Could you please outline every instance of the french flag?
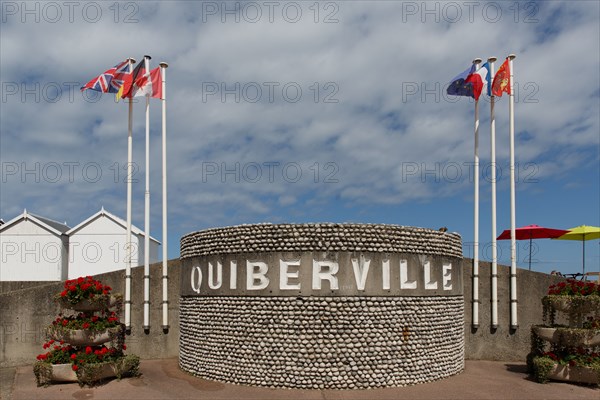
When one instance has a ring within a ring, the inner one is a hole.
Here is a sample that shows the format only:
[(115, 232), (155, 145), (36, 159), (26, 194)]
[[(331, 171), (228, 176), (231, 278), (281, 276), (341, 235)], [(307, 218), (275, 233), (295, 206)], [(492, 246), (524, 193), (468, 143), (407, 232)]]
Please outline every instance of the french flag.
[(473, 93), (475, 100), (478, 100), (480, 96), (484, 89), (488, 92), (489, 96), (491, 92), (491, 76), (489, 64), (486, 62), (476, 71), (470, 74), (465, 80), (465, 82), (471, 83), (473, 87)]

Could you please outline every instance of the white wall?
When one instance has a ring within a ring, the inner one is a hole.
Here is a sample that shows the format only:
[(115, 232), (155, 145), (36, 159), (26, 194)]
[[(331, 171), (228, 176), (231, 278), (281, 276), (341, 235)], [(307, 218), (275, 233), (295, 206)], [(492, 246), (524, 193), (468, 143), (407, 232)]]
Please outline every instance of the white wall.
[[(126, 229), (108, 217), (101, 216), (75, 232), (69, 237), (69, 280), (77, 277), (115, 271), (126, 268)], [(143, 241), (143, 236), (133, 235), (132, 266), (144, 265)], [(158, 243), (151, 241), (150, 263), (155, 262), (158, 254)]]
[(62, 238), (42, 228), (30, 220), (22, 220), (0, 232), (0, 281), (55, 281), (65, 279), (67, 275), (66, 259), (67, 255), (66, 243), (64, 243)]
[[(57, 281), (126, 269), (126, 229), (109, 217), (102, 215), (80, 228), (69, 237), (63, 234), (59, 236), (29, 220), (21, 220), (0, 232), (0, 281)], [(144, 265), (144, 239), (142, 235), (132, 234), (133, 245), (132, 266)], [(150, 263), (158, 261), (158, 243), (150, 240)]]

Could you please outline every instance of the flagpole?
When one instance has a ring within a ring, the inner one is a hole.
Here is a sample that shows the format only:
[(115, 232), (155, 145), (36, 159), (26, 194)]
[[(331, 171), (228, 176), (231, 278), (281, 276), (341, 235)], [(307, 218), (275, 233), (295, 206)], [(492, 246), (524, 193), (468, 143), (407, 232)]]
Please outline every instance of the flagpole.
[[(143, 327), (144, 331), (148, 334), (150, 327), (149, 319), (150, 299), (150, 269), (149, 265), (150, 249), (150, 188), (149, 169), (150, 147), (149, 142), (150, 138), (149, 129), (149, 104), (150, 96), (146, 94), (146, 129), (145, 133), (146, 139), (146, 154), (145, 167), (146, 171), (145, 178), (145, 226), (144, 249), (144, 304)], [(149, 61), (151, 57), (147, 55), (144, 56), (145, 68), (145, 74), (149, 76), (150, 72), (150, 68)]]
[(162, 328), (165, 333), (169, 330), (168, 319), (168, 279), (167, 256), (168, 235), (167, 230), (167, 171), (166, 148), (166, 69), (168, 65), (165, 61), (159, 64), (161, 69), (162, 101), (162, 218), (162, 242), (162, 289), (163, 293), (162, 306)]
[(516, 221), (515, 180), (515, 171), (514, 114), (514, 76), (513, 61), (517, 56), (511, 53), (508, 57), (509, 61), (510, 79), (509, 110), (509, 130), (510, 152), (510, 191), (511, 245), (511, 263), (510, 286), (510, 300), (511, 304), (510, 311), (511, 329), (518, 329), (517, 308), (517, 276), (516, 253)]
[[(479, 123), (478, 100), (476, 100), (475, 102), (474, 119), (475, 117), (474, 126), (474, 245), (473, 274), (472, 291), (473, 289), (472, 314), (472, 328), (478, 328), (479, 326), (479, 248)], [(482, 60), (479, 58), (472, 60), (476, 71), (477, 69)]]
[[(127, 333), (131, 334), (131, 278), (132, 256), (131, 228), (132, 224), (132, 156), (133, 152), (132, 151), (132, 122), (133, 102), (130, 96), (128, 107), (128, 150), (127, 173), (127, 194), (126, 217), (127, 221), (126, 234), (126, 265), (125, 288), (125, 328)], [(130, 68), (136, 62), (134, 58), (129, 58)]]
[[(495, 133), (495, 115), (494, 111), (495, 101), (495, 96), (491, 94), (490, 99), (490, 139), (491, 145), (490, 149), (491, 177), (491, 219), (492, 225), (491, 229), (492, 243), (492, 258), (491, 273), (492, 291), (491, 295), (492, 311), (491, 325), (494, 330), (498, 327), (498, 291), (497, 280), (498, 276), (497, 267), (497, 243), (496, 239), (497, 235), (496, 212), (496, 151), (495, 144), (496, 140)], [(488, 57), (490, 77), (494, 77), (494, 64), (497, 59), (496, 57)], [(488, 82), (489, 91), (491, 92), (491, 82)]]

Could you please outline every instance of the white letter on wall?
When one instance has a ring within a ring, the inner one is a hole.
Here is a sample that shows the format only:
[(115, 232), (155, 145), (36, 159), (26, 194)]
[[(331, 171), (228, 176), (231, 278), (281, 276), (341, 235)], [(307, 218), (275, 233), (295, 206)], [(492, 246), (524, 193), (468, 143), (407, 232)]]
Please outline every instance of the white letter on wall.
[(390, 285), (390, 261), (388, 260), (383, 260), (382, 263), (382, 286), (383, 290), (389, 290), (391, 286)]
[[(199, 294), (202, 280), (202, 273), (200, 267), (201, 266), (194, 266), (191, 272), (191, 276), (190, 280), (192, 289), (194, 292)], [(194, 273), (197, 272), (198, 276), (195, 280)], [(197, 285), (194, 285), (196, 281)]]
[[(247, 282), (246, 286), (247, 290), (261, 290), (266, 288), (269, 283), (269, 278), (265, 275), (268, 271), (268, 267), (266, 263), (260, 261), (254, 262), (247, 260)], [(258, 279), (258, 283), (254, 283), (257, 281)]]
[(210, 289), (218, 289), (221, 287), (222, 283), (222, 274), (223, 270), (221, 262), (217, 262), (217, 278), (215, 283), (214, 280), (214, 275), (215, 277), (213, 263), (209, 262), (208, 265), (208, 285)]
[(360, 261), (357, 259), (353, 259), (351, 260), (356, 283), (358, 290), (364, 291), (366, 283), (366, 280), (370, 265), (370, 260), (366, 260), (362, 254), (360, 257)]
[(451, 276), (452, 264), (450, 263), (446, 263), (442, 265), (443, 279), (443, 289), (446, 290), (452, 290), (452, 274)]
[[(321, 284), (322, 280), (328, 280), (330, 283), (330, 289), (335, 290), (339, 289), (338, 280), (335, 274), (337, 274), (339, 267), (338, 263), (334, 261), (319, 261), (313, 260), (312, 290), (321, 290)], [(327, 267), (327, 271), (323, 271), (323, 267)]]
[(416, 289), (417, 287), (417, 283), (415, 280), (411, 281), (408, 281), (408, 275), (407, 260), (400, 260), (400, 288), (403, 289)]
[(230, 264), (230, 289), (237, 289), (237, 261), (231, 259)]
[(288, 268), (291, 266), (300, 268), (300, 260), (286, 261), (280, 259), (280, 290), (298, 290), (301, 288), (301, 284), (299, 282), (296, 284), (289, 284), (289, 278), (299, 278), (299, 269), (293, 272), (289, 272)]
[(432, 281), (431, 278), (431, 268), (430, 263), (431, 262), (427, 261), (424, 264), (424, 271), (425, 289), (432, 290), (434, 290), (438, 288), (438, 286), (437, 281)]

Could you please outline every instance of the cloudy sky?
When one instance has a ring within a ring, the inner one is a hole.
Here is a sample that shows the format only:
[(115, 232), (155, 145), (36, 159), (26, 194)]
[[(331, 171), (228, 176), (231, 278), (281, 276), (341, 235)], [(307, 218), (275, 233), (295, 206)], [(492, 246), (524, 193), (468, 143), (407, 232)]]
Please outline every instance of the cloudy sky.
[[(126, 218), (127, 105), (108, 95), (81, 94), (79, 86), (128, 57), (152, 56), (151, 67), (168, 61), (167, 77), (169, 224), (169, 257), (178, 257), (180, 236), (204, 228), (250, 223), (354, 222), (395, 224), (437, 228), (444, 226), (463, 235), (465, 256), (473, 256), (473, 99), (446, 96), (446, 84), (478, 58), (498, 57), (496, 70), (507, 55), (514, 52), (517, 183), (517, 226), (533, 224), (566, 229), (582, 224), (600, 226), (600, 3), (595, 1), (491, 2), (329, 1), (215, 2), (171, 1), (159, 2), (1, 2), (0, 62), (2, 88), (0, 146), (1, 166), (0, 215), (6, 222), (26, 210), (74, 226), (103, 207)], [(510, 227), (508, 105), (505, 95), (496, 104), (498, 183), (498, 233)], [(481, 258), (491, 259), (489, 99), (484, 95), (480, 101), (481, 209)], [(573, 241), (536, 241), (533, 268), (539, 271), (581, 272), (581, 245)], [(161, 240), (161, 101), (151, 100), (151, 234)], [(134, 103), (134, 224), (143, 229), (145, 118), (143, 100)], [(587, 242), (586, 270), (600, 270), (598, 240)], [(509, 243), (500, 241), (499, 262), (510, 265)], [(527, 267), (528, 243), (518, 242), (519, 265)]]

